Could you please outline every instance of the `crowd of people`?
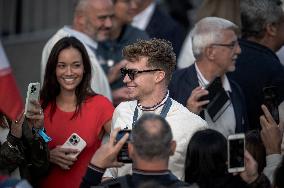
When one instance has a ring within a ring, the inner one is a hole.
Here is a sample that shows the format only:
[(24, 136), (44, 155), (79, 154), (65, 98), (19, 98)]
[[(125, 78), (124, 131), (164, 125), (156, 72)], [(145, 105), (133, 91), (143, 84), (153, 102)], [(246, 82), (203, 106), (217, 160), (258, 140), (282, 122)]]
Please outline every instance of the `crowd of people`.
[[(240, 6), (235, 8), (239, 16), (234, 15), (235, 20), (229, 20), (227, 16), (202, 14), (203, 9), (211, 4), (212, 10), (220, 6), (213, 6), (211, 1), (204, 1), (200, 8), (199, 17), (182, 45), (184, 34), (179, 24), (164, 11), (156, 0), (77, 0), (75, 4), (72, 26), (65, 26), (57, 31), (43, 48), (41, 66), (41, 87), (38, 100), (25, 101), (31, 106), (25, 113), (21, 103), (5, 109), (0, 99), (0, 187), (63, 187), (86, 188), (95, 186), (106, 187), (186, 187), (215, 188), (248, 187), (253, 188), (284, 187), (283, 152), (282, 144), (284, 127), (284, 119), (278, 111), (284, 100), (284, 68), (276, 54), (284, 43), (284, 13), (280, 0), (253, 0), (231, 1)], [(236, 134), (245, 134), (245, 145), (242, 156), (244, 168), (234, 173), (228, 172), (230, 152), (228, 145), (228, 137)], [(132, 163), (124, 163), (116, 158), (125, 146)], [(7, 73), (7, 68), (1, 70), (0, 62), (0, 89), (2, 84), (1, 77)], [(117, 136), (122, 130), (131, 130), (119, 140)], [(67, 147), (66, 143), (71, 143), (72, 147)]]

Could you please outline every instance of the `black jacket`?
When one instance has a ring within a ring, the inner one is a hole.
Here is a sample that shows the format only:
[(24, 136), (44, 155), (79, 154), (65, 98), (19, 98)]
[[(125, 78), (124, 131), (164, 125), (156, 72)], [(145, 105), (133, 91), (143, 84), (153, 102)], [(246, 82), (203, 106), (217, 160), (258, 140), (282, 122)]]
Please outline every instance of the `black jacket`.
[[(186, 106), (187, 99), (190, 97), (192, 90), (199, 86), (196, 69), (194, 64), (186, 68), (176, 71), (173, 76), (172, 80), (169, 86), (170, 96), (175, 100), (185, 106)], [(249, 128), (247, 115), (245, 101), (243, 94), (239, 86), (233, 81), (229, 79), (232, 91), (230, 94), (231, 101), (234, 109), (236, 122), (236, 128), (235, 132), (237, 133), (244, 132)], [(203, 119), (204, 118), (201, 113), (200, 115)]]
[(10, 174), (14, 170), (19, 167), (21, 178), (26, 179), (32, 184), (36, 187), (38, 179), (47, 173), (49, 166), (49, 151), (47, 145), (41, 137), (36, 133), (32, 133), (32, 132), (25, 121), (23, 125), (23, 135), (21, 139), (15, 137), (9, 133), (7, 137), (7, 141), (6, 141), (0, 145), (0, 173), (5, 174)]

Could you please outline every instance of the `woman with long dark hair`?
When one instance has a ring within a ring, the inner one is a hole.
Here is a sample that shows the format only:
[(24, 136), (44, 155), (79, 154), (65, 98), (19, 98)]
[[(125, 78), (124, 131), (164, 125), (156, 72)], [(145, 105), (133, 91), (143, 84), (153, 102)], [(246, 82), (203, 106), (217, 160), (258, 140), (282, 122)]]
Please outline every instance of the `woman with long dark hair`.
[(197, 131), (192, 137), (188, 145), (185, 166), (185, 182), (192, 184), (197, 184), (199, 188), (241, 188), (249, 187), (260, 188), (270, 187), (270, 183), (266, 176), (262, 174), (258, 174), (257, 167), (257, 163), (250, 154), (246, 151), (244, 156), (245, 164), (245, 171), (240, 173), (239, 175), (235, 175), (228, 173), (227, 168), (227, 141), (225, 137), (220, 133), (214, 130), (210, 129), (205, 130)]
[[(54, 164), (51, 169), (49, 176), (44, 178), (41, 187), (79, 187), (83, 175), (93, 154), (100, 145), (102, 135), (106, 132), (110, 132), (111, 119), (114, 108), (109, 100), (103, 96), (96, 94), (91, 88), (90, 83), (92, 71), (90, 60), (84, 45), (77, 39), (73, 37), (65, 37), (58, 41), (54, 46), (50, 54), (46, 67), (43, 86), (40, 97), (44, 114), (45, 127), (48, 134), (52, 139), (49, 145), (50, 151), (50, 162)], [(72, 157), (69, 153), (77, 153), (78, 151), (74, 149), (66, 149), (61, 146), (72, 133), (79, 135), (87, 144), (84, 150), (76, 157)]]

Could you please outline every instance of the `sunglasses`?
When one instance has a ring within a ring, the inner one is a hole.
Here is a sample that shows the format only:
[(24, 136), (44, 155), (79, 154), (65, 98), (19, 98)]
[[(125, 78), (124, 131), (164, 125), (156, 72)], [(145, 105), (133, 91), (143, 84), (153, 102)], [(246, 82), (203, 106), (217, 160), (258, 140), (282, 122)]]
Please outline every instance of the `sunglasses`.
[(136, 79), (135, 78), (135, 75), (142, 73), (148, 72), (161, 71), (161, 69), (157, 69), (141, 70), (141, 71), (130, 69), (122, 68), (120, 69), (121, 73), (121, 74), (123, 78), (127, 75), (128, 75), (128, 77), (132, 80)]

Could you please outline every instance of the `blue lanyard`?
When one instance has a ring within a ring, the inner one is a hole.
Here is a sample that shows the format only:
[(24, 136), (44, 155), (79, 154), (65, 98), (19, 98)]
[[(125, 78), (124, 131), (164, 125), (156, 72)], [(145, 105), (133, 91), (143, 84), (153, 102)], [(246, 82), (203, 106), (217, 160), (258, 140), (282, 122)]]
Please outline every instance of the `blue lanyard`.
[[(166, 118), (167, 114), (169, 111), (172, 104), (172, 102), (170, 98), (171, 97), (168, 97), (164, 105), (160, 114), (161, 117)], [(136, 122), (138, 118), (138, 107), (136, 106), (133, 117), (132, 127), (134, 127)]]

